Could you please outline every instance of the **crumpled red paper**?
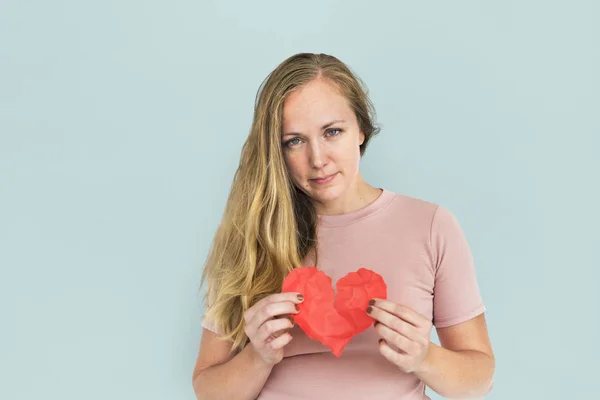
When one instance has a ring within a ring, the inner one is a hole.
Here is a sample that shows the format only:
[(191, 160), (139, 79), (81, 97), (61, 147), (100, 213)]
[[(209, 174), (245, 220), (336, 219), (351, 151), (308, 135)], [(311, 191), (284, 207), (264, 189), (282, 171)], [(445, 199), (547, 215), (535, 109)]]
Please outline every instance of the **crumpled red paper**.
[(304, 301), (298, 305), (299, 312), (292, 316), (294, 320), (309, 337), (318, 341), (329, 347), (335, 356), (339, 357), (347, 343), (357, 334), (367, 329), (375, 321), (366, 312), (370, 300), (374, 298), (387, 299), (387, 287), (382, 277), (373, 271), (368, 269), (362, 268), (343, 277), (336, 282), (337, 296), (334, 300), (334, 294), (331, 278), (315, 267), (300, 267), (292, 270), (284, 280), (281, 292), (298, 292), (304, 296)]

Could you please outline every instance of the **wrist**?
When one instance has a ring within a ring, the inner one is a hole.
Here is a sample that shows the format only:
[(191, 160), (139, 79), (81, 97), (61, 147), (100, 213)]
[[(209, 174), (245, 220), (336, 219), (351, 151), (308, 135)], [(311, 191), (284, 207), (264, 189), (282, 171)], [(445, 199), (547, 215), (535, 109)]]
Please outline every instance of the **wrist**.
[(249, 342), (245, 349), (248, 353), (248, 357), (249, 357), (254, 367), (260, 370), (266, 370), (270, 371), (274, 366), (265, 361), (256, 350), (252, 344)]
[(427, 375), (431, 370), (434, 364), (435, 354), (440, 347), (434, 343), (430, 341), (426, 354), (423, 360), (417, 369), (414, 371), (416, 375)]

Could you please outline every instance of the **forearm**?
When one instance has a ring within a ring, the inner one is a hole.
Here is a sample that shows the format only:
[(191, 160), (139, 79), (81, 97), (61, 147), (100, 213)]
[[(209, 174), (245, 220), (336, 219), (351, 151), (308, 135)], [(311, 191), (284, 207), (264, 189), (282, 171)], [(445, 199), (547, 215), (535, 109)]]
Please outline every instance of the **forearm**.
[(461, 351), (452, 351), (439, 346), (431, 342), (428, 354), (422, 367), (414, 374), (434, 391), (442, 396), (455, 399), (483, 398), (491, 389), (495, 367), (495, 362), (493, 358), (482, 352), (469, 350)]
[(194, 380), (193, 385), (194, 391), (198, 400), (215, 400), (219, 399), (238, 400), (252, 400), (257, 398), (272, 370), (272, 366), (268, 366), (262, 362), (252, 350), (252, 346), (248, 345), (232, 359), (224, 363), (209, 367), (201, 371)]

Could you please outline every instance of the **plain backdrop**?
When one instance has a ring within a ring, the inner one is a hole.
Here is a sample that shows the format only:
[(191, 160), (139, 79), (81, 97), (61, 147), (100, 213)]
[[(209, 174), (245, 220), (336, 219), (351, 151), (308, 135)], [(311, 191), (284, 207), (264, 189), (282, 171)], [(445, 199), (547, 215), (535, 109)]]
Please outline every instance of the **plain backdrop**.
[(9, 400), (194, 399), (191, 377), (198, 349), (203, 309), (199, 287), (200, 273), (225, 204), (242, 145), (250, 128), (256, 91), (265, 76), (284, 59), (298, 52), (324, 52), (342, 59), (367, 83), (382, 129), (361, 161), (362, 174), (370, 184), (447, 206), (459, 219), (473, 252), (497, 364), (494, 388), (488, 399), (588, 399), (597, 396), (599, 349), (599, 262), (596, 254), (600, 245), (600, 156), (600, 4), (596, 1), (319, 1), (73, 1), (0, 1), (0, 398)]

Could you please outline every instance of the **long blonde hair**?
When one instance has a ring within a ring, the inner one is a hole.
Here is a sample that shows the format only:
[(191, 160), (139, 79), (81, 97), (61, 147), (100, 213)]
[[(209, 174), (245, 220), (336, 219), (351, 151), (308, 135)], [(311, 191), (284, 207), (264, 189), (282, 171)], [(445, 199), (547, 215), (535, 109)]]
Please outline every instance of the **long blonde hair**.
[(202, 275), (201, 286), (208, 280), (205, 302), (207, 306), (206, 317), (222, 332), (221, 339), (233, 341), (232, 351), (240, 350), (249, 342), (244, 330), (244, 312), (262, 298), (280, 291), (284, 277), (294, 268), (300, 266), (308, 254), (317, 247), (317, 214), (308, 196), (294, 185), (287, 171), (280, 137), (282, 128), (283, 104), (289, 93), (318, 78), (327, 80), (347, 99), (357, 118), (358, 126), (366, 137), (359, 150), (362, 157), (370, 139), (380, 131), (374, 123), (375, 113), (365, 85), (344, 63), (332, 56), (324, 54), (299, 53), (285, 60), (270, 73), (260, 86), (255, 99), (254, 116), (250, 131), (242, 150), (239, 165), (235, 174), (222, 220), (217, 230)]

